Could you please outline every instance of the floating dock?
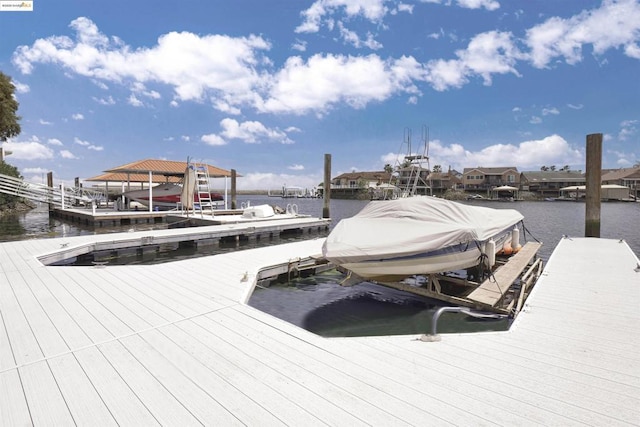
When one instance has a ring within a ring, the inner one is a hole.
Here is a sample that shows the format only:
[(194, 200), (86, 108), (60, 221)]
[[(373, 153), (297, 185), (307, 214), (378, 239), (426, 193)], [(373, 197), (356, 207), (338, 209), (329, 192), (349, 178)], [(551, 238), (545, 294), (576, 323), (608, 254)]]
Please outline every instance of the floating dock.
[[(596, 425), (619, 426), (637, 425), (640, 416), (640, 276), (637, 257), (624, 241), (599, 239), (563, 239), (556, 248), (520, 314), (508, 332), (444, 335), (438, 342), (423, 342), (416, 336), (392, 336), (327, 339), (301, 329), (244, 304), (262, 269), (319, 254), (324, 238), (155, 265), (89, 267), (45, 266), (38, 260), (67, 247), (93, 244), (99, 236), (80, 237), (0, 243), (0, 425), (382, 425)], [(128, 238), (125, 233), (111, 236), (114, 241)]]

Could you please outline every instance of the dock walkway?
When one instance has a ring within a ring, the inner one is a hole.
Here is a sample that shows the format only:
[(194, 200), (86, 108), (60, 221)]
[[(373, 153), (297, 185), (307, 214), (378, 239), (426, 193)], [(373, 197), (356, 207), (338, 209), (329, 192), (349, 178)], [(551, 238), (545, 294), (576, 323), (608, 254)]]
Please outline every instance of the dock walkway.
[[(624, 242), (603, 239), (562, 239), (522, 311), (508, 332), (445, 335), (440, 342), (422, 342), (415, 336), (395, 336), (325, 339), (238, 302), (250, 292), (259, 269), (291, 259), (320, 253), (323, 238), (150, 266), (64, 267), (43, 266), (36, 257), (59, 250), (61, 239), (0, 243), (0, 425), (296, 425), (589, 425), (626, 426), (640, 423), (640, 272), (635, 271), (638, 259)], [(71, 246), (97, 236), (64, 239)]]

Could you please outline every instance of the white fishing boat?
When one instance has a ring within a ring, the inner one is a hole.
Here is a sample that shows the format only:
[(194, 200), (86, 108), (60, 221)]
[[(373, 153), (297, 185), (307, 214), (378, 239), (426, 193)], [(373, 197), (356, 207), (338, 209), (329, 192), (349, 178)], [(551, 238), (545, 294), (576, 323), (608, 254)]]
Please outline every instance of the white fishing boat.
[(361, 277), (373, 280), (396, 280), (413, 275), (440, 273), (474, 267), (485, 261), (490, 266), (497, 253), (507, 247), (518, 246), (518, 233), (512, 232), (523, 217), (518, 211), (511, 209), (496, 209), (467, 205), (429, 196), (416, 196), (385, 201), (372, 201), (357, 215), (340, 221), (327, 238), (323, 246), (323, 256), (334, 264), (351, 271)]

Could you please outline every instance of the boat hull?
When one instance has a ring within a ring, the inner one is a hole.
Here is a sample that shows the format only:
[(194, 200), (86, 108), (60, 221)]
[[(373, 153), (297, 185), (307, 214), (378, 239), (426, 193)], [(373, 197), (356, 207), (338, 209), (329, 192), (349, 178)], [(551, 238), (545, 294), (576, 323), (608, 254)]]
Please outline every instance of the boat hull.
[[(476, 245), (475, 241), (450, 247), (437, 251), (407, 256), (382, 259), (373, 259), (351, 262), (347, 259), (342, 260), (339, 266), (365, 279), (377, 281), (395, 281), (411, 276), (433, 274), (465, 269), (477, 266), (482, 262), (482, 256), (489, 255), (485, 244)], [(505, 243), (511, 241), (511, 231), (505, 231), (492, 239), (495, 243), (494, 256), (502, 250)]]
[[(153, 206), (162, 209), (175, 209), (181, 201), (182, 186), (175, 184), (169, 183), (159, 185), (152, 188), (152, 200)], [(149, 206), (149, 189), (144, 190), (137, 190), (124, 193), (123, 195), (130, 200)], [(217, 193), (211, 193), (211, 198), (212, 202), (224, 201), (224, 197)], [(194, 202), (198, 204), (199, 200), (197, 192), (194, 196)]]

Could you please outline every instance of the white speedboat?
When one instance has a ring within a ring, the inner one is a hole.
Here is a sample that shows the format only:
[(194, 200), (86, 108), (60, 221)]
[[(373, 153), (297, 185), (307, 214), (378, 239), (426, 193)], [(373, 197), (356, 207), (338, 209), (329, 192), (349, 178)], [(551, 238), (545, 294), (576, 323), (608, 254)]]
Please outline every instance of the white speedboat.
[(323, 246), (323, 256), (331, 262), (367, 279), (383, 281), (388, 280), (397, 280), (413, 275), (440, 273), (468, 268), (478, 265), (486, 259), (491, 260), (506, 245), (512, 246), (512, 228), (524, 218), (518, 211), (511, 209), (495, 209), (468, 205), (428, 196), (416, 196), (386, 201), (372, 201), (357, 215), (340, 221), (327, 238)]
[[(181, 201), (181, 197), (183, 189), (182, 185), (173, 183), (165, 183), (152, 187), (152, 194), (153, 206), (162, 209), (175, 209)], [(144, 189), (142, 190), (136, 190), (123, 193), (126, 198), (141, 203), (147, 207), (149, 204), (149, 189)], [(212, 202), (224, 200), (224, 197), (218, 193), (210, 193)], [(193, 192), (194, 202), (199, 202), (198, 192)]]

